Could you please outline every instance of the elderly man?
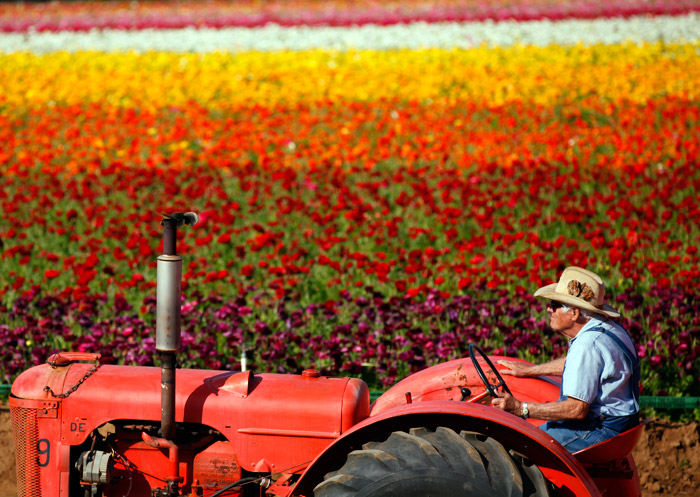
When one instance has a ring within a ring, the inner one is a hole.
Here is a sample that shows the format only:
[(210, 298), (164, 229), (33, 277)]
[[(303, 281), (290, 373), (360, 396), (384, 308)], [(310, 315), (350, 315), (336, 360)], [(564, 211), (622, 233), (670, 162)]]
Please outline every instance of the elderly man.
[(493, 406), (520, 416), (548, 421), (541, 427), (573, 453), (610, 438), (637, 425), (639, 421), (639, 386), (640, 368), (635, 346), (627, 331), (614, 319), (621, 315), (604, 302), (605, 288), (602, 279), (594, 273), (578, 267), (567, 267), (558, 282), (539, 289), (533, 296), (549, 299), (547, 306), (551, 329), (569, 339), (568, 356), (544, 364), (530, 365), (513, 361), (499, 361), (506, 369), (500, 370), (501, 374), (522, 377), (549, 375), (562, 376), (561, 393), (559, 401), (547, 403), (533, 403), (523, 402), (504, 392), (491, 402)]

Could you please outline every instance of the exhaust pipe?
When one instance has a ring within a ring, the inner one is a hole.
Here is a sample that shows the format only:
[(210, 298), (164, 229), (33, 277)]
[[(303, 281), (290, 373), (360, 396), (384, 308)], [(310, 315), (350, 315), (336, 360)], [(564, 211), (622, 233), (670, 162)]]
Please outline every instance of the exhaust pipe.
[(198, 222), (198, 215), (192, 212), (165, 215), (161, 223), (163, 227), (163, 254), (157, 257), (157, 299), (156, 322), (156, 349), (160, 355), (161, 369), (161, 429), (162, 437), (167, 440), (173, 440), (175, 436), (175, 428), (176, 356), (180, 349), (181, 337), (181, 298), (182, 258), (177, 253), (177, 228), (184, 224), (192, 226)]

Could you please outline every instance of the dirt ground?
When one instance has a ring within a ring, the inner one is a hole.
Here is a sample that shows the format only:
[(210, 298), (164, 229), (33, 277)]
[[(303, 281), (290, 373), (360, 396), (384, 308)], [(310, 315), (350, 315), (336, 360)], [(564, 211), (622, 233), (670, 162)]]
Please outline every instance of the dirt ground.
[[(639, 470), (644, 496), (649, 497), (659, 496), (700, 497), (700, 423), (680, 424), (659, 420), (652, 420), (647, 426), (640, 442), (633, 453)], [(15, 464), (9, 407), (5, 404), (0, 404), (0, 449), (0, 486), (0, 497), (16, 497), (16, 485)]]
[(678, 424), (660, 420), (652, 420), (647, 426), (641, 439), (633, 453), (639, 472), (644, 496), (650, 496), (671, 495), (681, 497), (700, 497), (700, 423)]
[(12, 434), (12, 430), (9, 406), (6, 404), (0, 404), (0, 497), (16, 497), (16, 484), (15, 461)]

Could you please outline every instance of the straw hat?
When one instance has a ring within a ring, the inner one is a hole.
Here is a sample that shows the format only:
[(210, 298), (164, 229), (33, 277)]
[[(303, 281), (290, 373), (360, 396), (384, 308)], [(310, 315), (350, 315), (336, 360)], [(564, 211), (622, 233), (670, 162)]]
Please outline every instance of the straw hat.
[(553, 300), (571, 306), (601, 314), (617, 319), (621, 314), (604, 302), (605, 292), (605, 284), (597, 274), (582, 268), (572, 266), (566, 268), (563, 272), (558, 283), (554, 283), (541, 288), (535, 292), (533, 296)]

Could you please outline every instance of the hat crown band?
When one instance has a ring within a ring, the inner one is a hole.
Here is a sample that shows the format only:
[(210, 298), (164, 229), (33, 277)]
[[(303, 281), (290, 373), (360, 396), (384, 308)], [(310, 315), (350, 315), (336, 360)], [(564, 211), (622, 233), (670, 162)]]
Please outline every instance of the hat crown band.
[(558, 283), (555, 292), (585, 301), (597, 307), (601, 307), (604, 301), (605, 290), (604, 285), (592, 279), (584, 277), (585, 275), (573, 275), (569, 277), (562, 277)]

